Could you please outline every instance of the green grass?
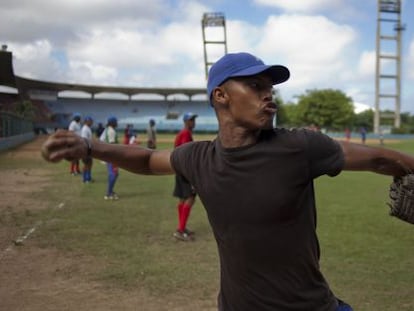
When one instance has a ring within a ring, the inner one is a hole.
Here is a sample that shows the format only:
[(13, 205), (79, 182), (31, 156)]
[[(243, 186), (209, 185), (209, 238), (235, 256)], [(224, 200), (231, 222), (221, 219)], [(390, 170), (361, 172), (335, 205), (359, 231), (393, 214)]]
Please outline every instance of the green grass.
[[(40, 220), (44, 223), (31, 237), (40, 247), (60, 249), (65, 252), (96, 257), (103, 265), (92, 278), (112, 285), (126, 288), (143, 287), (156, 296), (185, 292), (188, 298), (194, 297), (200, 299), (213, 296), (218, 288), (219, 269), (216, 245), (203, 208), (199, 200), (194, 207), (188, 224), (197, 234), (197, 240), (193, 243), (177, 242), (171, 238), (177, 222), (176, 201), (172, 196), (173, 177), (138, 176), (122, 170), (115, 189), (122, 199), (115, 202), (104, 201), (106, 182), (105, 166), (98, 161), (94, 161), (93, 176), (97, 182), (87, 185), (82, 184), (79, 178), (68, 175), (68, 163), (50, 164), (40, 161), (12, 161), (1, 154), (0, 159), (0, 170), (16, 167), (41, 167), (48, 170), (54, 183), (37, 196), (48, 202), (49, 209), (35, 212), (29, 211), (14, 214), (8, 221), (16, 223), (23, 229)], [(335, 293), (352, 304), (357, 311), (414, 310), (414, 272), (412, 268), (414, 263), (414, 227), (389, 216), (387, 203), (389, 177), (368, 173), (344, 172), (335, 178), (321, 177), (316, 182), (318, 217), (318, 231), (321, 247), (321, 267)], [(406, 141), (388, 146), (409, 153), (414, 153), (414, 141)], [(170, 147), (171, 144), (162, 144), (161, 148)], [(62, 203), (64, 208), (56, 208)]]
[(333, 289), (339, 296), (349, 300), (361, 310), (414, 310), (414, 305), (412, 299), (414, 279), (414, 274), (410, 267), (413, 263), (414, 255), (414, 244), (413, 227), (394, 218), (388, 216), (387, 195), (387, 189), (390, 182), (389, 178), (368, 173), (356, 173), (344, 172), (334, 180), (327, 177), (320, 178), (317, 183), (317, 191), (319, 211), (319, 234), (322, 250), (322, 256), (321, 265)]

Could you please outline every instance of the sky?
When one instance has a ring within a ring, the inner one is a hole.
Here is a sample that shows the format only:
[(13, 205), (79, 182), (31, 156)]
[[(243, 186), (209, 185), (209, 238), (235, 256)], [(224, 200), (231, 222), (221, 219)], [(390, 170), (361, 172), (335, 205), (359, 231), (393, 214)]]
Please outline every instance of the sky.
[[(13, 54), (15, 74), (22, 77), (47, 81), (82, 84), (133, 87), (206, 87), (203, 34), (201, 20), (204, 13), (223, 12), (226, 22), (226, 39), (228, 52), (249, 52), (259, 57), (267, 64), (281, 64), (287, 66), (291, 73), (290, 80), (276, 87), (285, 102), (296, 102), (298, 97), (313, 89), (337, 89), (343, 92), (357, 103), (375, 107), (375, 73), (377, 18), (377, 0), (184, 0), (15, 0), (2, 0), (0, 4), (0, 45), (6, 44)], [(414, 1), (406, 0), (402, 2), (402, 24), (406, 27), (402, 35), (401, 112), (414, 112)], [(224, 45), (219, 44), (214, 47), (206, 44), (208, 61), (213, 62), (224, 54)], [(224, 40), (224, 27), (206, 27), (206, 40)], [(384, 61), (382, 71), (395, 72), (395, 61)], [(382, 100), (380, 109), (394, 109), (394, 101)], [(396, 51), (396, 45), (384, 44), (382, 50)], [(392, 84), (383, 83), (382, 88), (395, 90)], [(393, 34), (393, 23), (389, 23), (390, 30)], [(389, 18), (396, 18), (397, 14), (391, 14)], [(383, 34), (389, 30), (383, 27)]]

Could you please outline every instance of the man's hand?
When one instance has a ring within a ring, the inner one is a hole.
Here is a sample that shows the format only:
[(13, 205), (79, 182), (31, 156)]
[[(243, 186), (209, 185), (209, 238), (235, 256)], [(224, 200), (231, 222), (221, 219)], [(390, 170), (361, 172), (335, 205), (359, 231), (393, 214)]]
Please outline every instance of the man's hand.
[(70, 161), (75, 159), (79, 159), (84, 158), (87, 154), (88, 147), (84, 139), (79, 136), (72, 131), (62, 130), (58, 130), (57, 132), (50, 136), (42, 146), (41, 151), (42, 156), (46, 161), (53, 162), (57, 162), (63, 159)]

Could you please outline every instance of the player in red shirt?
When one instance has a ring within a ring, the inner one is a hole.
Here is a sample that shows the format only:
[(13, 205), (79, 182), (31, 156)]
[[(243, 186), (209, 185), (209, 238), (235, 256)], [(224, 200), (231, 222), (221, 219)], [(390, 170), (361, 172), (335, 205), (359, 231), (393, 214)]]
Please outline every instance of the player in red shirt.
[[(175, 179), (175, 186), (174, 190), (173, 195), (179, 199), (177, 207), (178, 213), (178, 227), (176, 231), (173, 235), (176, 239), (184, 241), (188, 241), (193, 239), (194, 232), (190, 231), (186, 226), (192, 207), (195, 201), (196, 194), (193, 187), (182, 175), (176, 174)], [(186, 143), (193, 142), (192, 131), (195, 126), (195, 120), (198, 115), (191, 113), (186, 113), (183, 117), (184, 127), (176, 136), (174, 144), (175, 148)]]

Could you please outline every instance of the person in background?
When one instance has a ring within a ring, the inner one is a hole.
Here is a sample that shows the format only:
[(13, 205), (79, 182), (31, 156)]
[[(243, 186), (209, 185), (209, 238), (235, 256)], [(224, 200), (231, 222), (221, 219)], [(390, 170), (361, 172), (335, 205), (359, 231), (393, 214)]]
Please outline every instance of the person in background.
[[(119, 196), (114, 192), (114, 188), (119, 175), (119, 170), (118, 166), (110, 162), (106, 162), (108, 176), (107, 191), (104, 197), (105, 200), (118, 200)], [(117, 125), (118, 125), (117, 118), (112, 116), (107, 119), (107, 125), (100, 138), (101, 141), (111, 144), (118, 144), (118, 139), (116, 131)]]
[(132, 126), (129, 124), (127, 124), (124, 130), (123, 144), (128, 145), (131, 137), (132, 135)]
[[(68, 130), (73, 132), (80, 136), (81, 136), (81, 125), (80, 120), (81, 122), (81, 116), (79, 113), (75, 113), (72, 120), (69, 125)], [(75, 159), (70, 162), (70, 173), (74, 176), (80, 174), (79, 161), (79, 159)]]
[(345, 129), (345, 137), (346, 141), (347, 141), (349, 142), (351, 138), (351, 131), (347, 126)]
[[(194, 232), (193, 232), (187, 228), (187, 222), (193, 205), (194, 205), (196, 194), (193, 187), (184, 176), (180, 174), (175, 174), (175, 185), (173, 195), (178, 198), (177, 210), (178, 214), (178, 226), (173, 235), (176, 239), (184, 241), (189, 241), (193, 239)], [(193, 141), (192, 132), (195, 126), (197, 115), (189, 112), (184, 115), (183, 118), (184, 126), (182, 130), (178, 132), (175, 139), (174, 146), (176, 148)]]
[(366, 143), (366, 139), (367, 131), (365, 127), (363, 125), (360, 129), (361, 141), (362, 144), (365, 144)]
[[(92, 178), (91, 171), (93, 162), (92, 157), (88, 156), (87, 156), (83, 158), (82, 159), (84, 165), (83, 168), (83, 181), (84, 183), (88, 183), (92, 182)], [(92, 117), (88, 116), (87, 115), (84, 119), (84, 123), (81, 130), (81, 137), (82, 137), (88, 140), (91, 140), (93, 136), (91, 126), (93, 125), (93, 121)]]
[(149, 124), (147, 128), (147, 148), (152, 149), (156, 149), (157, 147), (156, 129), (155, 126), (156, 123), (155, 120), (151, 119), (149, 120)]
[(96, 130), (96, 137), (99, 138), (100, 138), (101, 135), (105, 128), (101, 122), (99, 122), (97, 127)]
[(385, 143), (384, 142), (384, 134), (382, 128), (379, 128), (379, 138), (380, 144), (382, 147)]
[(311, 124), (307, 127), (309, 130), (316, 131), (320, 131), (320, 128), (316, 125), (313, 123)]
[(134, 131), (133, 129), (132, 134), (129, 140), (129, 145), (139, 145), (140, 143), (139, 139), (138, 138), (138, 133), (135, 129)]

